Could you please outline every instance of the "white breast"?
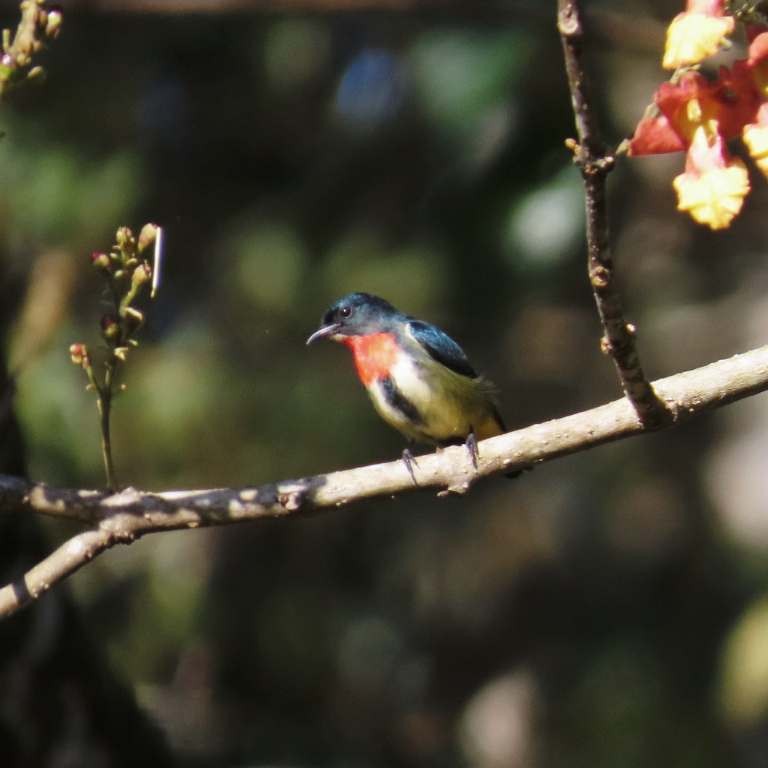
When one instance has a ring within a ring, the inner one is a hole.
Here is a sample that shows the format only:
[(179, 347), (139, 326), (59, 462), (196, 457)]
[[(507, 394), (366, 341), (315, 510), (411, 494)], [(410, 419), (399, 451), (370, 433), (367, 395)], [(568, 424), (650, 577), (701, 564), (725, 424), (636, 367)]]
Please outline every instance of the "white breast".
[(392, 368), (390, 374), (398, 389), (406, 399), (412, 403), (421, 412), (428, 408), (432, 401), (434, 394), (426, 379), (426, 369), (422, 365), (415, 363), (412, 357), (401, 354)]
[[(391, 369), (390, 376), (400, 395), (422, 414), (430, 399), (429, 388), (419, 375), (419, 370), (407, 356), (401, 356)], [(413, 440), (422, 441), (429, 437), (414, 424), (402, 410), (391, 403), (386, 392), (385, 386), (381, 380), (377, 380), (367, 389), (376, 410), (383, 419), (393, 427)]]
[(484, 408), (484, 403), (474, 403), (475, 393), (468, 379), (441, 366), (421, 351), (414, 357), (402, 354), (390, 371), (390, 376), (400, 395), (417, 410), (422, 423), (414, 423), (402, 409), (388, 399), (385, 385), (379, 380), (368, 389), (375, 407), (385, 421), (412, 439), (424, 442), (439, 442), (455, 438), (463, 438), (468, 434), (474, 420), (480, 421), (481, 415), (478, 407)]

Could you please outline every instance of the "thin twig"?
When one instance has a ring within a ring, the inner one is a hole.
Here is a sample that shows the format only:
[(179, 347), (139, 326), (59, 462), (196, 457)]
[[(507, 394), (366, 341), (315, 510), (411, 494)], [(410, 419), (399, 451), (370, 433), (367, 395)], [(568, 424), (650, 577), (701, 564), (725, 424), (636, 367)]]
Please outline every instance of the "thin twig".
[[(420, 457), (414, 467), (417, 486), (401, 460), (249, 488), (150, 493), (127, 489), (117, 494), (88, 490), (57, 489), (0, 474), (0, 514), (27, 511), (83, 522), (91, 527), (68, 541), (16, 581), (0, 589), (0, 617), (10, 615), (113, 545), (130, 543), (147, 534), (173, 530), (215, 526), (275, 517), (287, 517), (336, 508), (370, 499), (428, 489), (439, 489), (439, 495), (463, 494), (481, 477), (522, 469), (560, 457), (649, 431), (626, 398), (599, 407), (489, 439), (479, 444), (480, 454), (477, 471), (462, 445)], [(676, 424), (710, 410), (768, 389), (768, 346), (719, 362), (657, 381), (654, 385), (670, 416), (664, 426)]]
[(111, 434), (111, 416), (113, 377), (114, 368), (108, 361), (106, 368), (104, 384), (98, 391), (97, 404), (100, 420), (101, 445), (102, 455), (108, 487), (114, 491), (118, 488), (112, 453)]
[(564, 53), (565, 67), (570, 90), (578, 141), (568, 140), (567, 145), (574, 151), (574, 161), (580, 167), (584, 184), (586, 208), (586, 232), (588, 259), (588, 274), (604, 334), (601, 344), (604, 351), (612, 357), (622, 387), (641, 420), (647, 427), (659, 427), (668, 417), (663, 405), (646, 378), (641, 365), (635, 342), (635, 327), (625, 321), (620, 295), (614, 281), (614, 271), (609, 242), (609, 226), (606, 193), (607, 176), (614, 166), (615, 158), (607, 152), (600, 135), (582, 55), (584, 35), (583, 16), (579, 0), (558, 0), (558, 25)]

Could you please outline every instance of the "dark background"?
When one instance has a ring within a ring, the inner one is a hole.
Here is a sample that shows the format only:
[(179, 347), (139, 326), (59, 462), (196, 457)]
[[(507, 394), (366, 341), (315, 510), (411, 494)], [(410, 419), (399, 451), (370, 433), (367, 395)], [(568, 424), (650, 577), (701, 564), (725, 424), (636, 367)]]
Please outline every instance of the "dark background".
[[(103, 485), (94, 402), (66, 351), (75, 340), (97, 345), (103, 295), (88, 253), (109, 247), (117, 225), (157, 221), (166, 228), (166, 270), (141, 348), (129, 362), (113, 421), (119, 481), (148, 489), (247, 485), (395, 458), (403, 444), (373, 413), (342, 348), (303, 345), (328, 303), (351, 289), (372, 291), (450, 331), (500, 389), (502, 410), (512, 428), (587, 408), (619, 395), (611, 365), (599, 352), (600, 332), (585, 275), (581, 183), (562, 141), (574, 132), (551, 3), (480, 3), (468, 0), (383, 12), (282, 13), (266, 2), (227, 12), (156, 11), (82, 3), (65, 8), (64, 32), (44, 57), (50, 75), (44, 86), (17, 92), (0, 115), (0, 319), (9, 370), (15, 375), (17, 430), (5, 409), (0, 450), (4, 470), (75, 488)], [(766, 400), (756, 397), (677, 429), (550, 463), (512, 482), (493, 478), (459, 501), (419, 494), (303, 519), (155, 536), (107, 553), (30, 609), (0, 625), (0, 756), (4, 765), (334, 766), (612, 767), (765, 765), (768, 693)], [(614, 250), (629, 316), (639, 327), (640, 350), (650, 377), (669, 375), (764, 343), (766, 326), (765, 181), (752, 169), (754, 191), (730, 231), (712, 235), (675, 212), (671, 184), (683, 157), (622, 160), (610, 180)], [(606, 137), (613, 144), (631, 132), (659, 80), (664, 25), (680, 3), (588, 3), (593, 19), (589, 56)], [(0, 570), (7, 581), (76, 530), (63, 522), (8, 518), (0, 521)], [(14, 5), (2, 4), (2, 22), (16, 25)]]

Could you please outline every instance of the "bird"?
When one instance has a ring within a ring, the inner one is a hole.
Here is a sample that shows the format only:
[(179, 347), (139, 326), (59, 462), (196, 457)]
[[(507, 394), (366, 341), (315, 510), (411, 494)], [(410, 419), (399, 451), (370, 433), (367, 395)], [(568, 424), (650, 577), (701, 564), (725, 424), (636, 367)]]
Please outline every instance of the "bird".
[(357, 374), (382, 419), (405, 437), (408, 443), (401, 456), (414, 483), (416, 479), (413, 468), (415, 460), (409, 448), (414, 442), (434, 445), (439, 449), (448, 445), (465, 443), (474, 467), (478, 466), (478, 441), (504, 433), (507, 429), (496, 404), (494, 385), (476, 372), (460, 345), (437, 326), (402, 313), (383, 298), (365, 292), (352, 292), (335, 301), (322, 316), (320, 327), (308, 337), (307, 345), (324, 338), (344, 345), (351, 350)]

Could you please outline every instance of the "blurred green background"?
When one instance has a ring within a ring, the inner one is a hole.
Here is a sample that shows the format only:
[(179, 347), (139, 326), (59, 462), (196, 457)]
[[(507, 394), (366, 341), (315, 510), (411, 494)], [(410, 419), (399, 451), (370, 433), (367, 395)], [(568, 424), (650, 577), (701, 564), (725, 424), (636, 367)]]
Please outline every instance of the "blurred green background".
[[(88, 254), (108, 247), (117, 225), (157, 221), (166, 229), (166, 269), (141, 349), (130, 361), (114, 418), (115, 457), (121, 482), (148, 489), (247, 485), (395, 458), (402, 440), (375, 417), (343, 348), (303, 345), (328, 303), (351, 289), (371, 291), (449, 330), (500, 389), (502, 411), (513, 428), (593, 406), (619, 395), (611, 365), (599, 352), (599, 329), (585, 277), (581, 182), (562, 143), (574, 131), (554, 22), (555, 3), (465, 1), (377, 13), (278, 13), (273, 5), (228, 13), (161, 13), (82, 3), (65, 9), (64, 32), (45, 57), (50, 76), (43, 86), (18, 92), (0, 113), (0, 320), (22, 443), (4, 414), (5, 470), (76, 488), (102, 485), (95, 404), (66, 351), (74, 340), (96, 344), (103, 297)], [(0, 753), (2, 765), (53, 766), (503, 767), (764, 766), (768, 752), (768, 488), (765, 398), (756, 397), (677, 429), (553, 462), (512, 481), (485, 481), (465, 500), (413, 495), (304, 519), (154, 536), (106, 554), (32, 608), (0, 626)], [(614, 248), (629, 318), (639, 326), (641, 354), (650, 377), (668, 375), (763, 343), (768, 319), (764, 181), (753, 174), (754, 190), (732, 230), (713, 236), (675, 212), (671, 180), (684, 161), (676, 156), (622, 161), (610, 181)], [(663, 26), (682, 3), (658, 2), (594, 3), (590, 60), (606, 135), (613, 144), (631, 132), (658, 82)], [(8, 519), (0, 521), (0, 569), (7, 581), (74, 531), (70, 524)], [(2, 4), (4, 26), (17, 23), (13, 3)]]

